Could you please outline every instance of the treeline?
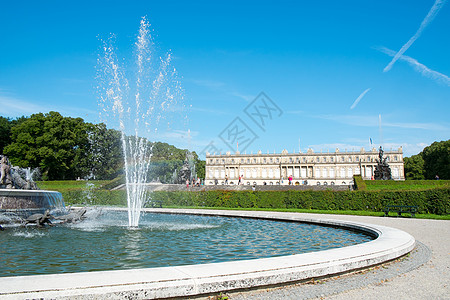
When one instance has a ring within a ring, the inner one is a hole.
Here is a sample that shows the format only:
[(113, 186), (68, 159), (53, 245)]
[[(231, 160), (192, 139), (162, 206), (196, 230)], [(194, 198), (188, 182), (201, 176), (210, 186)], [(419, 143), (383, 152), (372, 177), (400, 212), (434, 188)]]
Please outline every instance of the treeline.
[[(97, 179), (112, 179), (122, 174), (124, 165), (122, 153), (121, 134), (118, 130), (106, 128), (105, 123), (95, 124), (86, 122), (81, 118), (63, 117), (59, 112), (53, 112), (33, 114), (29, 117), (22, 117), (15, 119), (0, 117), (0, 152), (8, 157), (12, 164), (24, 168), (39, 168), (42, 180), (73, 180), (79, 178), (95, 177)], [(186, 157), (187, 150), (177, 148), (166, 143), (148, 141), (152, 151), (152, 164), (150, 170), (149, 179), (158, 179), (164, 183), (172, 182), (174, 171), (181, 168)], [(204, 161), (199, 160), (197, 154), (193, 152), (198, 176), (204, 176)]]
[(450, 180), (450, 140), (445, 141), (435, 142), (429, 146), (424, 148), (424, 150), (418, 154), (413, 156), (404, 158), (404, 167), (406, 179), (414, 180), (429, 179), (443, 179)]

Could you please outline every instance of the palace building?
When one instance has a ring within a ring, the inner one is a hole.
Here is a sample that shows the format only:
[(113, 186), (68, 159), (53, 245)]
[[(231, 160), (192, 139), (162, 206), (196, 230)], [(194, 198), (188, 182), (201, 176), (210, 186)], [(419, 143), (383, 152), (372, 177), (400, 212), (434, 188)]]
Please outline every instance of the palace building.
[[(360, 151), (342, 152), (337, 148), (334, 153), (315, 153), (311, 148), (305, 153), (288, 153), (287, 149), (278, 154), (264, 154), (260, 151), (255, 154), (227, 153), (223, 155), (206, 153), (206, 164), (205, 185), (227, 184), (232, 185), (238, 184), (241, 175), (241, 184), (248, 185), (289, 185), (288, 177), (292, 176), (292, 184), (297, 185), (353, 185), (353, 175), (360, 175), (366, 180), (372, 180), (379, 153), (375, 148), (367, 152), (363, 147)], [(398, 150), (384, 151), (384, 156), (391, 169), (392, 179), (397, 180), (404, 180), (403, 152), (401, 146)]]

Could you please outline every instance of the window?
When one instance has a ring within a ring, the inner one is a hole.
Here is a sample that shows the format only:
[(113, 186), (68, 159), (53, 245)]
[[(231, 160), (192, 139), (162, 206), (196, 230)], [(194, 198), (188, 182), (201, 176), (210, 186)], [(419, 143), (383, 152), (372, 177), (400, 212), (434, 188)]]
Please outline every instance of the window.
[(334, 157), (331, 157), (330, 160), (332, 162), (334, 162)]
[(276, 162), (279, 163), (280, 159), (278, 158), (277, 157)]
[(299, 164), (300, 160), (297, 156), (296, 161), (297, 164), (298, 162)]
[(270, 163), (273, 163), (273, 158), (270, 158)]
[(264, 158), (263, 161), (265, 164), (267, 162), (266, 158)]
[(317, 164), (318, 163), (320, 162), (320, 158), (318, 156), (316, 159)]
[(307, 162), (306, 161), (306, 158), (304, 156), (303, 158), (303, 163)]
[(251, 159), (247, 158), (247, 163), (250, 163), (250, 160)]
[(256, 163), (256, 158), (254, 158), (253, 161), (253, 163)]
[(263, 168), (262, 171), (262, 176), (263, 178), (267, 178), (267, 169)]
[(293, 161), (292, 157), (289, 158), (289, 163), (292, 163)]
[(348, 160), (350, 162), (352, 162), (352, 159), (349, 155)]
[(341, 162), (345, 162), (345, 159), (342, 155), (341, 160)]
[(233, 159), (231, 159), (231, 163), (233, 163), (234, 165), (235, 160)]
[(359, 162), (359, 156), (356, 156), (355, 161), (358, 162)]

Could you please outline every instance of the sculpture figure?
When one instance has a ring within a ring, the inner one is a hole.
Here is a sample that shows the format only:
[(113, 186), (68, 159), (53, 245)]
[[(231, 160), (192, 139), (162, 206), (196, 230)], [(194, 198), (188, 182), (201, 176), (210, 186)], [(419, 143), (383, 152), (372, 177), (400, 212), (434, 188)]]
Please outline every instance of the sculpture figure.
[(387, 158), (383, 157), (384, 156), (384, 152), (381, 146), (380, 145), (379, 152), (379, 157), (377, 160), (377, 165), (375, 166), (374, 177), (375, 180), (392, 180), (391, 170), (387, 162)]
[(13, 189), (17, 189), (36, 190), (38, 189), (35, 182), (30, 178), (23, 178), (24, 169), (19, 168), (21, 167), (11, 166), (11, 165), (7, 157), (3, 155), (0, 155), (0, 188)]
[(86, 208), (83, 208), (77, 211), (73, 212), (72, 212), (66, 215), (55, 217), (55, 219), (60, 220), (62, 220), (62, 223), (73, 223), (81, 221), (87, 217), (83, 216), (86, 214), (87, 210)]
[(52, 223), (49, 219), (54, 217), (51, 215), (49, 210), (46, 210), (45, 214), (34, 214), (30, 216), (26, 219), (24, 221), (24, 225), (26, 225), (30, 223), (34, 223), (39, 227), (41, 227), (47, 223), (47, 224), (52, 225)]

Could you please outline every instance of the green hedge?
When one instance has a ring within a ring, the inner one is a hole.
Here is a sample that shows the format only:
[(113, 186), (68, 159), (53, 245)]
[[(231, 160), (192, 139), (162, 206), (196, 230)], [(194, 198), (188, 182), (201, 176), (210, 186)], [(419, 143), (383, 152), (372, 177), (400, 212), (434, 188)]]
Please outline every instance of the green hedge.
[(150, 197), (154, 200), (162, 201), (164, 206), (195, 206), (241, 208), (288, 208), (307, 209), (330, 210), (356, 210), (381, 212), (386, 205), (415, 205), (419, 207), (419, 213), (427, 213), (443, 215), (450, 214), (450, 189), (446, 188), (435, 189), (420, 191), (379, 191), (375, 192), (369, 191), (290, 191), (214, 191), (190, 192), (186, 191), (180, 192), (153, 192)]
[[(189, 191), (165, 192), (159, 191), (149, 194), (149, 199), (156, 201), (162, 201), (163, 206), (186, 206), (242, 208), (284, 208), (330, 210), (348, 210), (381, 212), (386, 205), (417, 205), (420, 213), (428, 213), (442, 215), (450, 214), (450, 188), (437, 188), (428, 190), (394, 191), (297, 191), (293, 190), (283, 191), (229, 191), (221, 190), (193, 192)], [(62, 192), (66, 205), (77, 204), (126, 206), (126, 191), (115, 191), (95, 190), (89, 191), (71, 190)]]
[(363, 180), (361, 175), (355, 175), (353, 176), (355, 185), (357, 190), (367, 190), (367, 187), (365, 181)]

